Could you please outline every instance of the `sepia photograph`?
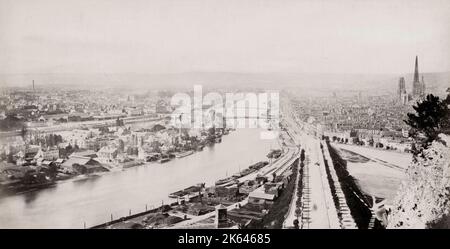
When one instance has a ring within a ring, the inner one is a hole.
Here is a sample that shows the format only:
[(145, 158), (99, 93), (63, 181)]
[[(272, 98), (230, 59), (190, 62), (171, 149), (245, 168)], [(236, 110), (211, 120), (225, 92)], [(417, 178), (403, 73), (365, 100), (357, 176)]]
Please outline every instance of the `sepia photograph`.
[[(0, 229), (156, 229), (179, 233), (172, 243), (205, 246), (224, 244), (271, 244), (275, 237), (270, 231), (274, 229), (302, 230), (307, 229), (450, 229), (450, 1), (444, 0), (85, 0), (0, 0)], [(220, 238), (198, 235), (210, 229), (222, 231)], [(222, 232), (229, 231), (241, 231), (237, 237)]]

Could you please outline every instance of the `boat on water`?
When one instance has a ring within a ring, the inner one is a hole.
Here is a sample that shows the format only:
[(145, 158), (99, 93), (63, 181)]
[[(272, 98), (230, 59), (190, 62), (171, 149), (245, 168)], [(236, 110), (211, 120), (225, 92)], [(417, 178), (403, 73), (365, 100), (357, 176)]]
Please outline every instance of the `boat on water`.
[(176, 158), (182, 158), (193, 154), (194, 153), (191, 149), (190, 151), (187, 151), (176, 154)]
[(171, 160), (169, 157), (165, 157), (167, 158), (162, 158), (157, 161), (160, 163), (165, 163)]
[(248, 175), (257, 171), (268, 164), (268, 162), (266, 161), (261, 161), (256, 163), (241, 171), (241, 170), (237, 173), (236, 173), (229, 177), (216, 181), (215, 184), (216, 186), (220, 185), (224, 185), (229, 184), (233, 182), (237, 179)]
[(228, 183), (229, 183), (235, 180), (237, 178), (234, 176), (230, 176), (232, 177), (229, 177), (222, 179), (216, 181), (215, 184), (216, 186), (221, 185)]
[(204, 186), (204, 184), (200, 183), (199, 184), (193, 185), (187, 188), (174, 192), (169, 194), (169, 198), (174, 198), (174, 199), (183, 197), (187, 195), (194, 195), (200, 193), (198, 192), (203, 190), (202, 189)]
[(269, 164), (269, 162), (265, 161), (262, 161), (258, 162), (248, 167), (251, 169), (255, 169), (258, 170), (265, 166)]
[(275, 150), (271, 150), (267, 155), (268, 158), (274, 158), (276, 159), (280, 157), (282, 153), (283, 152), (279, 149), (273, 149)]
[(128, 168), (129, 168), (141, 165), (144, 163), (142, 162), (130, 161), (132, 162), (123, 163), (122, 166), (123, 169)]

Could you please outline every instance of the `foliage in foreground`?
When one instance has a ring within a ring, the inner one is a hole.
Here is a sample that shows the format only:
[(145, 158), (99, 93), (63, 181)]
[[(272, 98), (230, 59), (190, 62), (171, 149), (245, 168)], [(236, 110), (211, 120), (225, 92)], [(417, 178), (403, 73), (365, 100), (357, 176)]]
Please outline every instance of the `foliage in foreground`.
[(448, 132), (450, 128), (450, 111), (448, 106), (450, 103), (450, 94), (446, 99), (442, 100), (438, 97), (430, 94), (422, 101), (413, 106), (415, 113), (407, 113), (408, 119), (404, 122), (411, 127), (411, 135), (419, 145), (417, 150), (414, 151), (416, 154), (420, 152), (422, 148), (426, 149), (433, 141), (437, 139), (439, 134)]

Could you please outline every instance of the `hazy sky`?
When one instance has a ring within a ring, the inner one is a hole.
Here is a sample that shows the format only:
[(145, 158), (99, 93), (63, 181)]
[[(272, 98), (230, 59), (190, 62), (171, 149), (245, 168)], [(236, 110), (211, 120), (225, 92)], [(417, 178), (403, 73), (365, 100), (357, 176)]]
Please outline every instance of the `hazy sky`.
[(371, 73), (407, 73), (412, 72), (415, 54), (419, 55), (420, 69), (425, 72), (450, 71), (450, 1), (446, 0), (389, 0), (297, 1), (275, 0), (271, 1), (255, 0), (179, 0), (144, 0), (0, 0), (0, 73), (170, 73), (196, 71), (279, 72)]

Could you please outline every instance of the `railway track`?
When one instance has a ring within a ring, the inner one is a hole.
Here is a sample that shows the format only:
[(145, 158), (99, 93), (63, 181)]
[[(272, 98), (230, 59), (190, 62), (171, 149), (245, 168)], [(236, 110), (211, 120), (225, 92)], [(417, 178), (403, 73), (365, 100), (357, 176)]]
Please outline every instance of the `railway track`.
[[(309, 167), (305, 166), (303, 172), (303, 176), (302, 174), (303, 180), (302, 192), (301, 199), (302, 197), (301, 206), (301, 215), (300, 228), (305, 229), (309, 229), (309, 226), (311, 222), (310, 216), (311, 208), (311, 201), (310, 197), (311, 193), (310, 184)], [(307, 164), (309, 164), (309, 159), (307, 159)]]

